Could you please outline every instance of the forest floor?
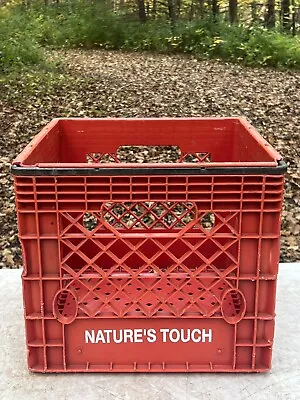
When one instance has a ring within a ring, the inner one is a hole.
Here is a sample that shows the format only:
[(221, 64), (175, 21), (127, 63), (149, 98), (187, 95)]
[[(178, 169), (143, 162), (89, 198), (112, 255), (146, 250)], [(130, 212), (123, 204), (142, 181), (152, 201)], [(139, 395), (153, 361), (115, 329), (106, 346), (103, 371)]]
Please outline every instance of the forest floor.
[(198, 61), (188, 57), (101, 51), (68, 51), (51, 53), (50, 57), (61, 62), (60, 72), (27, 72), (13, 79), (0, 82), (0, 181), (1, 185), (0, 236), (0, 268), (5, 267), (13, 268), (22, 266), (21, 253), (17, 237), (17, 231), (12, 180), (9, 169), (11, 161), (37, 132), (43, 126), (54, 117), (146, 117), (241, 116), (245, 116), (272, 145), (282, 154), (288, 165), (286, 177), (285, 204), (283, 213), (281, 261), (300, 261), (300, 93), (300, 74), (296, 72), (246, 68), (241, 66), (213, 61)]

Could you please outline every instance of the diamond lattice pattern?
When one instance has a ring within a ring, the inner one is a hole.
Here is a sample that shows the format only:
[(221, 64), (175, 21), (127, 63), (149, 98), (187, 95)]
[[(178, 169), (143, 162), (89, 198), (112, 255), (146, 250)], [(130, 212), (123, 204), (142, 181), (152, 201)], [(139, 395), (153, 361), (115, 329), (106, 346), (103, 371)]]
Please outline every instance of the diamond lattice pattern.
[[(220, 303), (224, 291), (235, 286), (235, 280), (238, 264), (238, 213), (214, 213), (215, 223), (211, 229), (205, 229), (200, 222), (205, 212), (197, 212), (195, 205), (188, 203), (184, 204), (175, 202), (167, 204), (151, 202), (138, 207), (138, 203), (124, 204), (111, 204), (103, 206), (102, 213), (93, 214), (98, 223), (89, 231), (83, 224), (84, 213), (61, 213), (61, 264), (64, 286), (75, 294), (79, 303), (79, 313), (93, 317), (175, 317), (190, 316), (202, 318), (212, 315), (220, 316)], [(125, 222), (127, 218), (131, 221), (127, 226)], [(120, 229), (126, 233), (121, 234)]]

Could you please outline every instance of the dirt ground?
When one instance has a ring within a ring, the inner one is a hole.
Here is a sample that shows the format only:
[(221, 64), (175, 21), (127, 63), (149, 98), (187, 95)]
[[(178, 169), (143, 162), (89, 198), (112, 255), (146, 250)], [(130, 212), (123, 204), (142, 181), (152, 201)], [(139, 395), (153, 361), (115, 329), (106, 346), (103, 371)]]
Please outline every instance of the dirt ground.
[(100, 51), (70, 51), (62, 53), (53, 53), (48, 56), (61, 62), (60, 73), (48, 72), (43, 73), (27, 72), (19, 76), (17, 80), (0, 81), (0, 181), (1, 185), (0, 222), (0, 268), (17, 268), (22, 265), (21, 254), (18, 241), (12, 181), (9, 170), (11, 161), (37, 132), (44, 125), (53, 118), (61, 116), (66, 117), (158, 117), (167, 116), (174, 117), (187, 116), (245, 116), (258, 130), (283, 156), (288, 165), (286, 177), (285, 204), (283, 213), (282, 234), (281, 261), (300, 261), (300, 255), (300, 123), (300, 74), (295, 72), (245, 68), (245, 67), (213, 61), (199, 61), (187, 57)]

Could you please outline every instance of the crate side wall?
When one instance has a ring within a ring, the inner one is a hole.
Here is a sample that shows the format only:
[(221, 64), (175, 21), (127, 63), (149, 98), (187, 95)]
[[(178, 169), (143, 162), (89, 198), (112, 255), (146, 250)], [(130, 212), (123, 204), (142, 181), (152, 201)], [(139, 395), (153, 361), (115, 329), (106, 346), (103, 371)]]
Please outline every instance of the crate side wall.
[[(29, 365), (33, 370), (62, 371), (82, 370), (97, 371), (108, 371), (111, 367), (108, 359), (95, 361), (87, 368), (90, 359), (89, 352), (84, 363), (70, 357), (71, 347), (76, 344), (72, 334), (66, 331), (67, 326), (57, 320), (53, 313), (53, 301), (59, 291), (67, 289), (75, 293), (78, 286), (78, 313), (74, 322), (70, 323), (69, 328), (78, 323), (83, 329), (92, 321), (107, 320), (109, 325), (117, 321), (120, 330), (126, 321), (141, 319), (145, 321), (177, 321), (180, 328), (185, 321), (214, 321), (218, 324), (231, 327), (228, 343), (232, 358), (225, 357), (220, 366), (210, 354), (212, 369), (204, 358), (199, 365), (194, 361), (187, 367), (173, 359), (169, 368), (151, 358), (151, 348), (145, 348), (147, 355), (145, 363), (140, 360), (140, 367), (134, 367), (135, 360), (123, 360), (123, 364), (114, 363), (113, 370), (148, 370), (152, 371), (181, 370), (267, 370), (270, 366), (273, 335), (275, 296), (279, 251), (280, 217), (284, 177), (264, 176), (143, 176), (139, 177), (42, 177), (30, 178), (16, 177), (16, 195), (20, 238), (23, 250), (24, 264), (23, 284)], [(111, 204), (128, 204), (126, 216), (135, 217), (133, 205), (150, 204), (150, 213), (154, 219), (160, 220), (153, 210), (154, 204), (159, 204), (166, 216), (174, 220), (179, 228), (171, 230), (164, 226), (155, 229), (127, 227), (115, 225), (109, 219), (103, 224), (104, 210), (112, 210)], [(221, 313), (222, 297), (217, 294), (225, 289), (236, 289), (244, 295), (246, 305), (245, 314), (238, 322), (228, 326)], [(177, 219), (174, 206), (183, 207), (186, 216), (194, 212), (198, 223), (191, 226)], [(97, 224), (92, 231), (86, 228), (84, 219), (87, 212), (95, 216)], [(214, 214), (215, 224), (210, 230), (201, 225), (202, 216)], [(168, 299), (161, 297), (162, 290)], [(149, 239), (143, 239), (146, 231)]]

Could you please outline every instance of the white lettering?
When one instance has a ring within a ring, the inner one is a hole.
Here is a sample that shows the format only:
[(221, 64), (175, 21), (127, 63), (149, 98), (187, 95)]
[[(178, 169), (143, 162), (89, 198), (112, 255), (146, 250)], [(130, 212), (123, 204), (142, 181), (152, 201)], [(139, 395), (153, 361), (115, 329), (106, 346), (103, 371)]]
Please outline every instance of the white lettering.
[[(200, 329), (194, 329), (191, 333), (191, 338), (193, 342), (197, 343), (201, 341), (201, 333)], [(196, 340), (195, 334), (198, 334), (198, 338)]]
[(172, 329), (169, 334), (169, 338), (171, 342), (176, 343), (180, 340), (180, 334), (178, 330), (176, 329)]
[(131, 342), (132, 344), (133, 340), (133, 331), (130, 329), (124, 329), (124, 343)]
[(112, 330), (105, 330), (103, 331), (106, 335), (106, 343), (110, 343), (110, 335), (112, 332)]
[(142, 329), (135, 329), (134, 332), (134, 342), (138, 343), (142, 343), (143, 341), (143, 333)]
[(148, 329), (147, 334), (147, 341), (150, 343), (152, 343), (156, 341), (156, 330), (154, 329)]
[[(142, 329), (124, 329), (116, 330), (118, 329), (92, 330), (85, 330), (84, 334), (85, 342), (86, 344), (90, 343), (94, 344), (101, 343), (105, 344), (110, 343), (142, 343), (146, 341), (150, 343), (155, 343), (158, 339), (156, 329), (151, 328), (149, 329)], [(205, 343), (211, 343), (213, 339), (213, 333), (212, 329), (175, 329), (161, 328), (159, 331), (161, 335), (159, 340), (163, 343), (171, 342), (176, 343), (180, 342), (185, 343), (191, 342), (198, 343), (200, 342)]]
[(181, 341), (184, 343), (186, 343), (190, 341), (191, 337), (191, 332), (189, 328), (187, 331), (187, 335), (186, 339), (184, 336), (185, 330), (183, 329), (181, 329)]
[(85, 333), (85, 343), (88, 343), (90, 341), (91, 343), (95, 343), (95, 331), (93, 330), (90, 332), (86, 330)]
[(121, 343), (123, 340), (123, 332), (121, 329), (119, 332), (119, 338), (117, 338), (117, 331), (115, 330), (113, 330), (113, 341), (116, 343)]
[(162, 342), (165, 343), (167, 342), (167, 334), (169, 331), (169, 329), (160, 329), (160, 331), (162, 334)]
[(202, 329), (202, 341), (203, 343), (207, 341), (204, 339), (208, 338), (208, 342), (211, 343), (212, 341), (212, 329), (208, 329), (208, 330), (207, 334), (205, 329)]
[(103, 343), (106, 343), (102, 330), (98, 330), (98, 332), (96, 338), (95, 343), (98, 343), (99, 341)]

